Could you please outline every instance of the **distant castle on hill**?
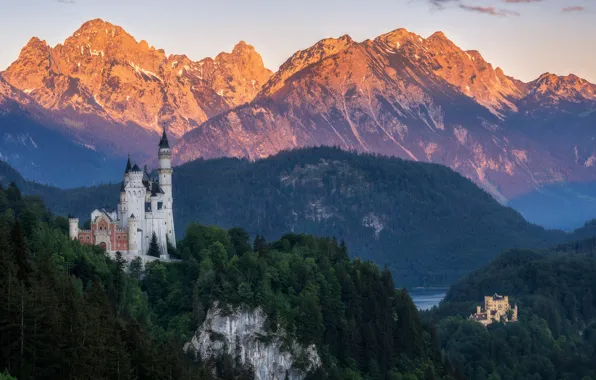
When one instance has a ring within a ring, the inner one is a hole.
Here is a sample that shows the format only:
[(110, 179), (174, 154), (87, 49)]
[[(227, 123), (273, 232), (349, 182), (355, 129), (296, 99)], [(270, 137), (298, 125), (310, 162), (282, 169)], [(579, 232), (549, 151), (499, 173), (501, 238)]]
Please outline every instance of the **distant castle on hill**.
[(507, 323), (512, 322), (516, 322), (518, 317), (518, 308), (516, 304), (512, 309), (509, 302), (508, 296), (502, 296), (495, 293), (493, 296), (484, 296), (484, 310), (482, 310), (481, 306), (477, 306), (477, 312), (469, 316), (469, 319), (479, 322), (486, 326), (494, 322), (503, 322)]
[(176, 243), (173, 214), (172, 177), (172, 153), (170, 149), (166, 133), (164, 129), (158, 148), (159, 167), (157, 177), (152, 178), (146, 169), (142, 170), (135, 164), (131, 164), (129, 156), (120, 191), (120, 201), (116, 209), (111, 210), (103, 208), (94, 210), (91, 214), (91, 226), (89, 230), (79, 230), (79, 218), (69, 218), (69, 237), (73, 240), (78, 240), (83, 244), (99, 246), (113, 256), (118, 250), (123, 254), (128, 254), (128, 261), (135, 257), (140, 257), (145, 262), (155, 259), (147, 254), (154, 234), (159, 247), (161, 259), (169, 259), (167, 248), (168, 242), (175, 247)]

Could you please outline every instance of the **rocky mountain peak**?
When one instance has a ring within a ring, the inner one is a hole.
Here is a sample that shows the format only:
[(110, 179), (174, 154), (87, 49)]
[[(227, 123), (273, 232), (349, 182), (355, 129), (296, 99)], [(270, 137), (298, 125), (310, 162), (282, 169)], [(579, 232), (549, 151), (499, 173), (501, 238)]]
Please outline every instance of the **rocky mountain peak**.
[(33, 36), (28, 42), (21, 51), (18, 59), (9, 66), (2, 74), (5, 80), (15, 87), (20, 89), (26, 93), (29, 93), (42, 85), (43, 79), (48, 73), (53, 61), (51, 58), (51, 49), (45, 41)]
[(241, 40), (234, 47), (232, 51), (233, 56), (234, 55), (240, 55), (247, 54), (256, 53), (255, 48), (251, 45), (247, 44), (245, 41)]
[(424, 39), (420, 36), (414, 33), (409, 32), (406, 28), (400, 28), (381, 35), (374, 39), (374, 42), (379, 43), (386, 45), (385, 48), (394, 49), (399, 49), (406, 43), (411, 41), (415, 41), (419, 43), (423, 42)]
[(567, 101), (576, 103), (586, 101), (596, 101), (596, 85), (589, 82), (584, 79), (572, 74), (565, 76), (559, 76), (548, 72), (543, 74), (536, 80), (528, 84), (528, 98), (536, 101), (540, 101), (544, 104), (556, 104), (562, 101)]
[(347, 49), (355, 43), (349, 35), (343, 35), (338, 38), (328, 38), (321, 40), (309, 48), (297, 52), (282, 64), (279, 69), (263, 87), (258, 97), (267, 97), (272, 95), (284, 86), (286, 80), (299, 71), (309, 66), (341, 52)]
[(45, 40), (42, 40), (37, 37), (33, 36), (22, 49), (20, 54), (26, 54), (30, 52), (40, 52), (38, 51), (46, 52), (49, 48), (49, 47)]
[(453, 47), (457, 48), (457, 46), (441, 31), (437, 31), (427, 38), (426, 41), (431, 44), (433, 44), (437, 46), (448, 47)]
[(17, 61), (2, 74), (11, 85), (29, 94), (40, 104), (54, 111), (69, 113), (69, 117), (80, 118), (79, 114), (95, 114), (108, 119), (108, 123), (132, 123), (150, 131), (158, 132), (167, 124), (174, 137), (181, 135), (212, 116), (237, 105), (251, 101), (271, 75), (270, 71), (264, 67), (262, 59), (252, 46), (243, 41), (237, 44), (231, 53), (222, 53), (214, 59), (208, 58), (197, 63), (182, 55), (166, 56), (164, 50), (153, 47), (146, 40), (138, 40), (121, 27), (100, 19), (95, 19), (85, 23), (61, 44), (51, 49), (44, 41), (34, 38), (26, 45)]

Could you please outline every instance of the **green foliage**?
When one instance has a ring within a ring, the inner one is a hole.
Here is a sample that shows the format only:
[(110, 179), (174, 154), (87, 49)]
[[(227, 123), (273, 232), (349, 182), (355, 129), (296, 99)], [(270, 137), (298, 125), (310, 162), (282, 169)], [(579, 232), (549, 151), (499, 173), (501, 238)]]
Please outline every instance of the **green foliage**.
[[(596, 378), (596, 263), (596, 238), (557, 247), (548, 251), (513, 250), (503, 253), (487, 266), (477, 270), (451, 287), (444, 302), (427, 316), (438, 323), (441, 345), (447, 353), (452, 364), (469, 378), (527, 379), (569, 379)], [(466, 319), (482, 301), (484, 296), (496, 292), (508, 295), (519, 307), (519, 322), (508, 324), (494, 324), (487, 327)]]
[(130, 277), (136, 279), (136, 280), (140, 280), (143, 274), (143, 266), (142, 261), (140, 257), (138, 257), (130, 261), (129, 267), (129, 271)]
[(16, 378), (11, 376), (6, 372), (2, 373), (0, 373), (0, 380), (17, 380)]
[(153, 232), (150, 242), (149, 249), (148, 247), (147, 255), (154, 257), (160, 257), (160, 248), (158, 242), (157, 237), (155, 232)]
[[(279, 238), (289, 230), (320, 236), (336, 236), (347, 243), (353, 255), (388, 266), (399, 286), (422, 286), (451, 284), (459, 277), (488, 262), (502, 250), (517, 247), (547, 247), (567, 240), (570, 236), (560, 231), (548, 231), (526, 222), (517, 212), (500, 204), (466, 178), (443, 166), (372, 155), (352, 153), (333, 148), (312, 148), (280, 153), (272, 157), (254, 162), (237, 159), (198, 160), (177, 167), (173, 174), (176, 228), (181, 232), (189, 226), (188, 233), (200, 234), (193, 222), (218, 225), (227, 228), (241, 226), (252, 236), (259, 235), (270, 241)], [(71, 212), (86, 221), (91, 209), (118, 203), (119, 185), (63, 190), (27, 184), (27, 192), (41, 195), (53, 211), (65, 215)], [(222, 242), (227, 252), (231, 253), (228, 244), (241, 254), (248, 247), (238, 247), (232, 242)], [(195, 242), (205, 248), (209, 247), (209, 242)], [(246, 241), (237, 238), (230, 232), (232, 241)], [(199, 253), (200, 249), (189, 247), (190, 252)], [(180, 256), (186, 259), (187, 255), (179, 249)]]
[[(375, 264), (358, 260), (350, 261), (345, 246), (333, 239), (297, 234), (286, 234), (278, 241), (267, 243), (261, 235), (256, 238), (252, 249), (249, 243), (249, 234), (236, 227), (227, 231), (213, 226), (203, 226), (195, 223), (190, 226), (185, 238), (177, 244), (186, 261), (166, 264), (155, 262), (148, 265), (142, 285), (148, 296), (160, 327), (183, 340), (188, 340), (216, 301), (223, 310), (231, 310), (239, 306), (262, 307), (268, 317), (268, 328), (273, 334), (280, 326), (294, 340), (305, 345), (316, 344), (325, 365), (320, 373), (311, 374), (312, 379), (341, 379), (346, 378), (380, 379), (391, 376), (417, 375), (420, 368), (426, 369), (438, 378), (447, 376), (435, 336), (421, 321), (417, 310), (405, 290), (396, 292), (389, 269), (379, 270)], [(218, 373), (226, 372), (225, 363), (221, 364)]]
[(11, 186), (7, 189), (0, 188), (0, 305), (0, 367), (7, 370), (0, 378), (25, 380), (30, 379), (204, 379), (198, 373), (199, 367), (183, 358), (180, 343), (168, 337), (157, 339), (146, 297), (141, 291), (138, 281), (125, 274), (125, 262), (120, 254), (113, 262), (97, 247), (83, 246), (75, 241), (70, 241), (64, 231), (63, 221), (50, 215), (37, 200), (21, 197), (17, 187)]
[[(212, 379), (214, 375), (202, 364), (189, 361), (180, 349), (192, 336), (208, 310), (216, 301), (225, 311), (239, 306), (263, 308), (268, 317), (268, 330), (274, 332), (281, 326), (291, 339), (305, 345), (314, 344), (322, 358), (323, 368), (309, 375), (309, 379), (398, 379), (453, 378), (450, 364), (442, 357), (434, 331), (424, 324), (406, 291), (396, 291), (389, 268), (380, 269), (371, 262), (349, 259), (345, 243), (301, 234), (288, 234), (269, 244), (261, 235), (252, 248), (246, 231), (235, 228), (229, 231), (212, 226), (191, 224), (185, 237), (177, 246), (184, 261), (172, 263), (152, 262), (141, 273), (139, 262), (130, 263), (131, 276), (126, 273), (127, 264), (121, 254), (111, 261), (99, 248), (81, 245), (68, 239), (60, 222), (46, 210), (38, 199), (23, 197), (15, 186), (0, 190), (0, 312), (0, 366), (20, 380), (62, 378), (124, 379)], [(223, 379), (252, 379), (251, 369), (234, 366), (233, 358), (225, 357), (216, 362), (217, 375)]]

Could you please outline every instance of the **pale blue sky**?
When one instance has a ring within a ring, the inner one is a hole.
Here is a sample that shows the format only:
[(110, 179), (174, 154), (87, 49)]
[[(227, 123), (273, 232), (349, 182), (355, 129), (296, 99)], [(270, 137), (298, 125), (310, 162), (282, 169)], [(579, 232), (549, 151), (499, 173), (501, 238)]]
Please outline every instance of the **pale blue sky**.
[[(157, 48), (164, 48), (167, 54), (182, 53), (195, 60), (230, 50), (240, 39), (252, 44), (263, 57), (267, 67), (274, 70), (295, 51), (310, 46), (320, 39), (348, 34), (359, 41), (402, 27), (425, 37), (440, 29), (461, 48), (479, 50), (488, 61), (502, 68), (507, 74), (528, 82), (546, 71), (562, 75), (574, 73), (596, 84), (596, 0), (292, 0), (221, 0), (217, 1), (189, 0), (0, 0), (0, 71), (16, 59), (22, 46), (33, 36), (44, 39), (53, 46), (72, 34), (82, 23), (94, 18), (100, 18), (121, 26), (138, 39), (144, 39)], [(494, 8), (493, 13), (505, 13), (509, 16), (489, 15), (490, 7)], [(444, 4), (441, 9), (431, 4)], [(561, 10), (571, 7), (567, 13)]]

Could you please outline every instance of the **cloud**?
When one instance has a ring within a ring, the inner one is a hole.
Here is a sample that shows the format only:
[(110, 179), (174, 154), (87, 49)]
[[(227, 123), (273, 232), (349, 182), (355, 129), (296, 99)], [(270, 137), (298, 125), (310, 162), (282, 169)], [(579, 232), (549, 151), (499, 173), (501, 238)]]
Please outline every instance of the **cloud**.
[(459, 3), (459, 0), (428, 0), (432, 6), (437, 7), (435, 8), (443, 9), (447, 4), (456, 2)]
[(75, 4), (76, 2), (76, 0), (56, 0), (57, 2), (65, 4)]
[(512, 11), (503, 9), (498, 9), (494, 7), (490, 6), (473, 6), (462, 4), (460, 4), (459, 7), (464, 10), (469, 11), (487, 14), (493, 16), (499, 16), (503, 17), (510, 16), (518, 16), (521, 15), (517, 12)]
[[(508, 10), (499, 8), (493, 6), (471, 5), (468, 3), (473, 2), (477, 3), (477, 1), (467, 0), (468, 4), (465, 3), (461, 0), (423, 0), (432, 6), (437, 9), (442, 10), (451, 5), (458, 7), (465, 10), (470, 11), (488, 14), (496, 16), (519, 16), (518, 12)], [(525, 4), (541, 2), (545, 0), (497, 0), (500, 2), (508, 4)]]
[(581, 12), (585, 11), (585, 7), (581, 6), (569, 6), (562, 9), (561, 12), (565, 13), (572, 12)]

